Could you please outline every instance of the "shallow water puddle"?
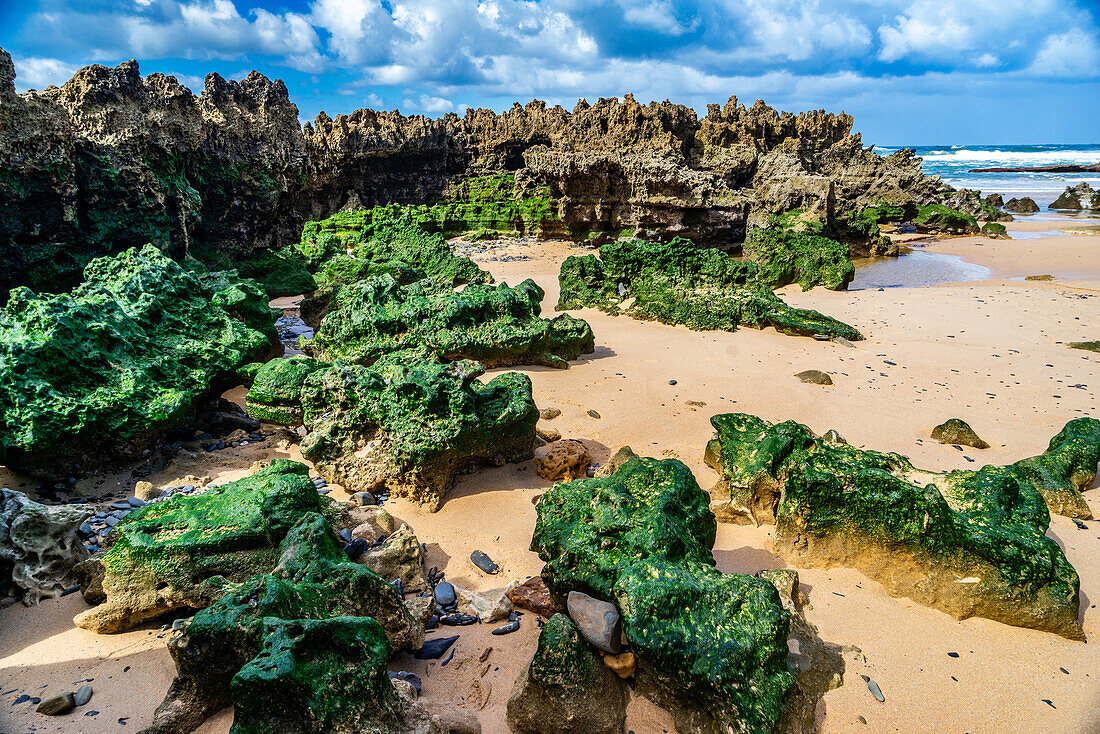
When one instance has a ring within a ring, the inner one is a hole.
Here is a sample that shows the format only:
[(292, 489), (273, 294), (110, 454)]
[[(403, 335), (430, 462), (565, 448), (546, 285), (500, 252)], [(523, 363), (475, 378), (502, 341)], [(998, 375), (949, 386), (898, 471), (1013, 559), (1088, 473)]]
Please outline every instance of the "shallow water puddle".
[(314, 335), (314, 329), (306, 324), (301, 318), (297, 308), (284, 310), (283, 315), (275, 323), (280, 339), (286, 348), (283, 356), (288, 357), (304, 354), (298, 347), (298, 339), (300, 335), (311, 339)]
[(963, 260), (960, 256), (914, 250), (895, 258), (875, 258), (866, 260), (864, 264), (857, 264), (855, 278), (849, 286), (849, 290), (896, 287), (920, 287), (946, 283), (963, 282), (990, 279), (992, 272), (989, 268)]

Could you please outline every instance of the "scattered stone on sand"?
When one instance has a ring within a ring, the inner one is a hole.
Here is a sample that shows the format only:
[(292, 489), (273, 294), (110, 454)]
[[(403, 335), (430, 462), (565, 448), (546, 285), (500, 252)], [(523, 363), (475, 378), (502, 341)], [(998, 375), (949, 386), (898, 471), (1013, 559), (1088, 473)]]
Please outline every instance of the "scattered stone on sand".
[(871, 694), (880, 702), (885, 702), (884, 696), (877, 682), (865, 675), (863, 677)]
[(65, 714), (73, 710), (76, 705), (73, 692), (67, 692), (65, 693), (56, 695), (41, 702), (36, 709), (38, 713), (50, 716), (56, 716)]
[(541, 439), (547, 443), (553, 443), (561, 439), (562, 435), (557, 429), (549, 428), (536, 427), (536, 435)]
[(595, 598), (579, 591), (569, 591), (567, 598), (567, 610), (569, 616), (577, 626), (586, 640), (595, 647), (605, 652), (614, 654), (621, 651), (622, 624), (620, 615), (615, 605)]
[(486, 554), (480, 550), (476, 550), (471, 553), (470, 558), (471, 563), (480, 570), (487, 574), (495, 574), (499, 572), (499, 566)]
[(794, 375), (802, 382), (805, 383), (821, 385), (834, 385), (833, 381), (828, 373), (818, 370), (806, 370)]
[(622, 734), (625, 725), (627, 695), (622, 682), (585, 643), (577, 627), (567, 615), (557, 614), (550, 618), (540, 633), (538, 646), (532, 659), (518, 677), (507, 704), (507, 723), (513, 734)]
[(473, 713), (454, 708), (450, 708), (444, 711), (433, 714), (433, 720), (448, 734), (482, 734), (481, 724)]
[(370, 549), (359, 557), (358, 561), (388, 581), (400, 579), (406, 591), (419, 592), (427, 588), (424, 572), (424, 551), (418, 539), (407, 525), (403, 526), (386, 538), (380, 546)]
[(615, 672), (620, 678), (624, 679), (629, 678), (634, 675), (636, 668), (635, 655), (631, 652), (628, 651), (617, 654), (605, 654), (602, 659), (605, 665)]
[(477, 617), (482, 623), (492, 623), (509, 617), (513, 610), (513, 604), (508, 597), (508, 593), (517, 585), (513, 582), (506, 587), (477, 592), (458, 587), (454, 587), (459, 612)]
[(82, 706), (88, 703), (92, 697), (93, 691), (92, 687), (88, 685), (82, 685), (73, 693), (75, 706)]
[(943, 444), (968, 446), (979, 449), (987, 449), (991, 446), (978, 436), (966, 422), (957, 418), (952, 418), (934, 428), (931, 433), (931, 438)]
[(457, 600), (457, 595), (456, 588), (450, 582), (442, 581), (437, 584), (434, 589), (434, 596), (440, 607), (447, 608), (455, 604)]
[(595, 419), (600, 419), (601, 415), (597, 411), (593, 409), (587, 410), (587, 415)]
[(418, 659), (438, 659), (459, 639), (458, 635), (442, 638), (434, 638), (427, 640), (419, 650), (414, 652), (414, 657)]
[(84, 505), (64, 505), (48, 506), (32, 501), (24, 493), (5, 488), (0, 491), (0, 573), (7, 578), (0, 578), (0, 589), (12, 584), (26, 606), (36, 605), (43, 599), (57, 597), (78, 582), (73, 569), (90, 555), (80, 537), (80, 528), (93, 512)]
[(548, 618), (557, 611), (545, 582), (540, 576), (535, 576), (520, 584), (508, 591), (508, 597), (516, 607), (523, 609)]
[(541, 419), (546, 420), (553, 420), (561, 415), (561, 410), (555, 407), (540, 408), (539, 414)]
[(135, 496), (146, 501), (154, 499), (161, 494), (161, 490), (148, 481), (138, 481), (135, 486)]
[(584, 477), (591, 460), (588, 450), (583, 443), (574, 439), (556, 441), (547, 451), (536, 457), (536, 470), (539, 476), (550, 481), (570, 481), (574, 479)]
[(889, 595), (906, 596), (959, 618), (980, 616), (1010, 624), (1052, 632), (1071, 639), (1081, 639), (1079, 577), (1056, 542), (1045, 535), (1050, 511), (1065, 511), (1093, 480), (1100, 455), (1100, 421), (1084, 417), (1070, 421), (1044, 454), (1009, 465), (938, 473), (917, 470), (906, 457), (823, 442), (804, 426), (791, 421), (774, 425), (747, 414), (725, 414), (711, 418), (716, 431), (704, 458), (723, 477), (712, 490), (712, 508), (721, 520), (775, 523), (774, 551), (792, 565), (807, 567), (849, 566), (884, 584)]

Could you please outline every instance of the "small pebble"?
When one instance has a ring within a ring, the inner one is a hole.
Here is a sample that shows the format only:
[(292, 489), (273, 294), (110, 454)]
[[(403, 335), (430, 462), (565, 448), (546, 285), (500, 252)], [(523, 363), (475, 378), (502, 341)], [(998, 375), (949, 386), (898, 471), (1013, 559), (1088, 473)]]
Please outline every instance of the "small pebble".
[(460, 637), (456, 635), (451, 637), (434, 639), (426, 641), (420, 650), (413, 653), (413, 656), (417, 659), (437, 659), (443, 655)]
[(499, 572), (499, 566), (494, 562), (483, 552), (479, 550), (476, 550), (471, 553), (470, 560), (479, 569), (488, 574), (495, 574)]
[(497, 628), (492, 631), (492, 635), (505, 635), (516, 631), (519, 629), (520, 623), (518, 619), (515, 619), (507, 624)]
[(422, 682), (420, 677), (413, 673), (406, 671), (390, 671), (388, 674), (391, 679), (403, 680), (411, 684), (416, 692), (420, 694), (422, 687)]
[(83, 685), (74, 693), (75, 706), (82, 706), (89, 702), (93, 693), (91, 686)]
[(591, 417), (595, 419), (600, 419), (601, 417), (599, 413), (596, 411), (591, 409), (587, 411), (587, 414)]

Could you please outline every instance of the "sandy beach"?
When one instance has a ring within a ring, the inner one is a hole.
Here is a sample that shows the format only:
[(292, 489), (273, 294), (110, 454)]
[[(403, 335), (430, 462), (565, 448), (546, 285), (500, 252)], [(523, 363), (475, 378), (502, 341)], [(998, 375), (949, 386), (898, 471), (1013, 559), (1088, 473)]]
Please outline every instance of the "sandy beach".
[[(592, 324), (598, 349), (564, 370), (528, 368), (537, 405), (563, 411), (551, 424), (565, 437), (583, 440), (598, 463), (626, 444), (642, 455), (680, 458), (706, 489), (718, 476), (701, 461), (713, 414), (736, 410), (774, 421), (796, 419), (819, 433), (835, 428), (854, 446), (904, 453), (919, 467), (942, 470), (1006, 463), (1039, 453), (1070, 418), (1100, 415), (1100, 356), (1066, 347), (1065, 342), (1100, 339), (1100, 237), (1068, 234), (1037, 239), (1001, 240), (976, 237), (941, 239), (922, 248), (987, 267), (992, 278), (968, 283), (837, 292), (786, 287), (780, 293), (792, 305), (819, 310), (856, 326), (867, 338), (852, 347), (766, 331), (700, 332), (586, 310), (574, 313)], [(1049, 531), (1080, 574), (1085, 643), (981, 619), (962, 620), (884, 593), (882, 586), (851, 569), (799, 570), (812, 606), (806, 613), (825, 641), (846, 646), (844, 686), (825, 695), (816, 712), (821, 732), (1059, 732), (1081, 734), (1100, 731), (1100, 611), (1100, 521), (1083, 530), (1055, 515)], [(31, 608), (16, 606), (0, 611), (0, 732), (132, 732), (148, 724), (174, 673), (164, 642), (172, 633), (152, 624), (123, 634), (99, 636), (73, 626), (70, 618), (87, 607), (78, 593)], [(484, 590), (538, 574), (542, 562), (528, 549), (535, 520), (533, 500), (549, 486), (527, 462), (464, 475), (437, 514), (396, 499), (386, 507), (428, 546), (428, 566), (439, 566), (457, 586)], [(478, 718), (486, 734), (507, 733), (503, 713), (514, 679), (533, 651), (538, 632), (533, 614), (525, 615), (519, 633), (493, 638), (490, 625), (460, 628), (456, 657), (445, 667), (398, 654), (390, 666), (424, 676), (423, 702), (435, 712), (458, 706)], [(530, 276), (546, 290), (543, 315), (552, 315), (560, 260), (585, 249), (562, 242), (516, 242), (474, 255), (479, 264), (510, 285)], [(189, 474), (219, 482), (245, 475), (253, 462), (276, 457), (300, 458), (295, 445), (270, 438), (265, 444), (179, 459), (148, 479), (161, 486)], [(771, 529), (721, 524), (714, 553), (722, 572), (751, 572), (785, 565), (771, 550)], [(30, 704), (8, 705), (20, 693), (46, 697), (86, 681), (96, 689), (91, 703), (67, 717), (42, 718)], [(993, 446), (985, 451), (942, 445), (928, 438), (932, 427), (951, 417), (962, 417)], [(644, 699), (632, 698), (627, 727), (637, 734), (673, 732), (671, 717)], [(81, 483), (81, 490), (133, 492), (133, 478), (121, 473)], [(1066, 223), (1020, 219), (1007, 225), (1010, 233), (1100, 222), (1066, 217)], [(500, 575), (487, 577), (466, 560), (478, 548), (502, 565)], [(792, 376), (809, 368), (831, 373), (833, 386), (805, 385)], [(228, 732), (233, 713), (225, 710), (198, 730), (206, 734)], [(874, 699), (860, 675), (875, 679), (887, 700)], [(1031, 274), (1054, 274), (1051, 282), (1024, 281)], [(1100, 491), (1085, 496), (1100, 516)]]

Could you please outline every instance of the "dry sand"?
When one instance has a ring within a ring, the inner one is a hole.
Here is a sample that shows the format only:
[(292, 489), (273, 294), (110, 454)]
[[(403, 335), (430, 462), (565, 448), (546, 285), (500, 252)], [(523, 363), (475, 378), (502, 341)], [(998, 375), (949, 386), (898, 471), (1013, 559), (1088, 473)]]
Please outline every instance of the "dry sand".
[[(551, 424), (567, 438), (582, 439), (600, 463), (622, 444), (652, 456), (681, 458), (706, 488), (717, 478), (701, 461), (711, 414), (743, 410), (774, 421), (795, 418), (819, 432), (834, 428), (855, 445), (908, 454), (918, 466), (941, 470), (1008, 462), (1040, 452), (1068, 419), (1100, 413), (1100, 356), (1064, 347), (1063, 342), (1100, 339), (1100, 237), (1062, 236), (1024, 242), (955, 237), (927, 245), (930, 251), (954, 254), (991, 269), (998, 280), (919, 288), (838, 292), (782, 289), (791, 304), (814, 308), (858, 326), (868, 339), (851, 347), (764, 331), (702, 332), (581, 310), (597, 336), (597, 351), (563, 371), (528, 367), (538, 405), (563, 410)], [(960, 621), (909, 601), (886, 596), (880, 585), (848, 569), (799, 571), (813, 607), (806, 613), (827, 642), (858, 647), (846, 655), (845, 685), (825, 696), (817, 711), (822, 732), (1058, 732), (1083, 734), (1100, 731), (1100, 612), (1100, 521), (1081, 531), (1065, 518), (1054, 517), (1050, 531), (1081, 575), (1083, 621), (1088, 644), (979, 619)], [(138, 729), (147, 723), (173, 675), (159, 626), (105, 637), (74, 628), (69, 619), (85, 606), (75, 594), (31, 609), (17, 607), (0, 612), (0, 676), (4, 689), (45, 696), (91, 679), (96, 695), (82, 711), (53, 720), (37, 715), (29, 704), (10, 707), (15, 692), (0, 699), (0, 732), (114, 732)], [(386, 506), (428, 545), (428, 565), (439, 565), (458, 586), (486, 589), (537, 574), (542, 564), (528, 548), (535, 520), (533, 499), (548, 488), (529, 462), (463, 476), (439, 513), (430, 514), (400, 500)], [(478, 716), (487, 734), (504, 734), (504, 707), (515, 677), (533, 651), (538, 632), (530, 613), (517, 634), (492, 638), (490, 625), (461, 629), (455, 658), (447, 667), (398, 655), (391, 666), (424, 675), (423, 701), (435, 710), (458, 706)], [(519, 243), (477, 256), (482, 265), (510, 284), (531, 276), (547, 290), (544, 315), (551, 315), (557, 296), (556, 271), (563, 256), (584, 251), (564, 243)], [(721, 570), (745, 573), (784, 565), (771, 551), (771, 529), (721, 525), (714, 553)], [(272, 455), (271, 446), (249, 447), (179, 461), (152, 478), (158, 483), (201, 472), (222, 481), (245, 473), (255, 457)], [(993, 448), (959, 450), (929, 440), (931, 427), (955, 415), (968, 421)], [(673, 731), (668, 714), (637, 697), (629, 708), (628, 728), (639, 734)], [(488, 578), (466, 560), (475, 548), (489, 553), (503, 568), (501, 575)], [(831, 372), (834, 386), (805, 385), (792, 376), (805, 368)], [(222, 712), (199, 731), (227, 732), (232, 712)], [(873, 699), (860, 674), (879, 682), (886, 703)], [(1056, 274), (1055, 282), (1012, 280), (1035, 272)], [(530, 257), (516, 262), (489, 259), (504, 254)], [(1088, 499), (1100, 517), (1100, 491)], [(491, 645), (487, 672), (478, 658)], [(292, 444), (277, 455), (298, 456)], [(105, 481), (132, 484), (123, 474)]]

